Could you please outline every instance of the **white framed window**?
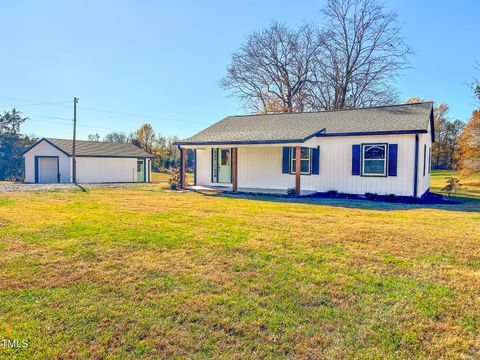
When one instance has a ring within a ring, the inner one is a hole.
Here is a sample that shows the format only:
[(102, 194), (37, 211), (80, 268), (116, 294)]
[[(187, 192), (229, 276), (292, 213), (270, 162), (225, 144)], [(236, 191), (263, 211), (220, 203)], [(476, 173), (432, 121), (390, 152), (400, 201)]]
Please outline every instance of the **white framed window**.
[(383, 143), (376, 144), (362, 144), (362, 176), (386, 176), (387, 172), (386, 156), (387, 152), (387, 144)]
[[(302, 147), (300, 153), (301, 151), (300, 164), (300, 173), (306, 175), (312, 174), (311, 173), (311, 149), (309, 148), (304, 148)], [(295, 174), (296, 166), (296, 148), (292, 146), (290, 150), (291, 154), (291, 165), (290, 169), (292, 174)]]

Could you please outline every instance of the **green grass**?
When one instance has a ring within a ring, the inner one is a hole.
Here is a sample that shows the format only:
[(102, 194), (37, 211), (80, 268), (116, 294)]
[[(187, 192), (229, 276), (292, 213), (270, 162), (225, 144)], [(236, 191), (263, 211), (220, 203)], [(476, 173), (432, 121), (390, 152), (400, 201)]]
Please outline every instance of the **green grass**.
[(445, 187), (447, 178), (450, 177), (455, 177), (459, 178), (462, 185), (457, 193), (453, 194), (453, 196), (480, 199), (480, 173), (465, 178), (460, 176), (457, 171), (445, 170), (433, 170), (431, 176), (431, 191), (442, 194), (446, 195), (447, 194), (441, 190)]
[(467, 204), (427, 207), (413, 205), (340, 200), (306, 200), (299, 204), (272, 198), (246, 199), (161, 190), (161, 185), (147, 185), (123, 189), (93, 189), (86, 192), (66, 192), (8, 193), (0, 198), (0, 339), (28, 340), (29, 348), (18, 349), (0, 348), (0, 357), (35, 358), (287, 358), (474, 358), (480, 356), (480, 202), (473, 200)]

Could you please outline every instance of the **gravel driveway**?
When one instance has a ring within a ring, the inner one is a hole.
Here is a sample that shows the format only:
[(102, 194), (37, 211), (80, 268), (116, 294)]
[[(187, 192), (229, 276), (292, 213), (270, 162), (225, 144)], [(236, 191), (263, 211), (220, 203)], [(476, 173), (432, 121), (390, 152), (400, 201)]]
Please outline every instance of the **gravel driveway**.
[[(5, 192), (22, 192), (37, 191), (60, 190), (72, 190), (80, 188), (73, 184), (28, 184), (17, 183), (13, 184), (0, 184), (0, 193)], [(137, 183), (106, 183), (104, 184), (79, 184), (85, 188), (122, 188), (134, 185), (137, 185)]]

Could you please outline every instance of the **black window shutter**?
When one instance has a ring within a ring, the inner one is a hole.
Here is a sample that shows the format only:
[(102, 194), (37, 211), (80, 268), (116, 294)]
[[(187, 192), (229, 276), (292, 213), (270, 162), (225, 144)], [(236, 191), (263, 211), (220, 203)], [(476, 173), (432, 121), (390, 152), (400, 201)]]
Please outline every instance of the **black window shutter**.
[(360, 175), (361, 158), (360, 153), (361, 146), (359, 144), (356, 144), (352, 145), (352, 175)]
[(423, 176), (427, 175), (426, 174), (426, 153), (427, 149), (426, 144), (424, 144), (424, 148), (423, 165)]
[(312, 168), (311, 173), (315, 175), (318, 175), (319, 173), (319, 165), (320, 155), (319, 157), (320, 148), (318, 145), (317, 148), (313, 148), (311, 151), (311, 153), (312, 159), (311, 157), (312, 164)]
[(289, 174), (290, 171), (289, 170), (290, 159), (289, 152), (290, 154), (289, 147), (283, 147), (282, 158), (282, 173), (285, 174)]
[(398, 144), (389, 144), (388, 155), (388, 176), (397, 176), (397, 166), (398, 148)]

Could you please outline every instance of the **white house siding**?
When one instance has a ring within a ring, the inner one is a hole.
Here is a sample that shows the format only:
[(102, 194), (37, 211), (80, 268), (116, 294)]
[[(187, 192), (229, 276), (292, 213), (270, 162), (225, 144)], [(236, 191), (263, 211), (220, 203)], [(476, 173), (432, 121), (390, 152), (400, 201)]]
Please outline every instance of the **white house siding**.
[(196, 162), (196, 178), (197, 184), (206, 185), (211, 185), (211, 148), (202, 148), (197, 150), (196, 157), (197, 164)]
[[(418, 196), (422, 195), (429, 189), (430, 185), (430, 177), (429, 164), (431, 164), (429, 158), (431, 151), (432, 144), (431, 137), (431, 133), (425, 134), (419, 134), (419, 150), (418, 154), (419, 158), (418, 165)], [(424, 164), (424, 151), (425, 147), (427, 151), (425, 159), (425, 175), (423, 174)], [(430, 130), (430, 124), (429, 126), (429, 132)]]
[(24, 155), (25, 163), (25, 177), (24, 181), (28, 183), (35, 183), (35, 156), (59, 156), (59, 163), (60, 183), (68, 183), (71, 181), (70, 168), (70, 159), (67, 155), (48, 143), (43, 141), (29, 151)]
[[(295, 175), (290, 175), (282, 174), (282, 147), (254, 147), (250, 148), (238, 148), (238, 187), (269, 189), (286, 189), (295, 187)], [(308, 189), (302, 186), (302, 189)], [(303, 175), (302, 180), (306, 177)]]
[(137, 182), (137, 169), (136, 171), (137, 162), (137, 158), (119, 158), (97, 157), (76, 157), (77, 169), (77, 181), (80, 183), (96, 183), (119, 182)]
[(151, 167), (152, 163), (151, 159), (146, 159), (147, 168), (146, 177), (147, 175), (146, 180), (148, 182), (152, 181), (151, 180)]
[[(415, 152), (415, 135), (406, 135), (370, 136), (356, 136), (313, 138), (310, 147), (320, 145), (320, 170), (318, 176), (305, 176), (303, 183), (303, 188), (325, 192), (331, 190), (354, 194), (375, 193), (383, 195), (391, 193), (402, 196), (413, 196)], [(378, 177), (358, 176), (352, 176), (352, 144), (379, 143), (398, 144), (397, 171), (397, 176)]]
[[(318, 137), (309, 140), (303, 146), (313, 147), (320, 146), (320, 168), (319, 175), (301, 175), (301, 189), (322, 192), (333, 190), (341, 192), (356, 194), (363, 194), (367, 192), (382, 194), (394, 194), (404, 196), (413, 196), (415, 153), (415, 135), (411, 134), (403, 135), (367, 136)], [(238, 146), (238, 187), (266, 189), (286, 189), (295, 187), (295, 175), (282, 174), (282, 145), (274, 146)], [(352, 157), (352, 145), (366, 143), (383, 143), (398, 144), (397, 176), (377, 177), (369, 177), (355, 176), (351, 175)], [(211, 147), (197, 150), (197, 185), (217, 185), (211, 182)], [(424, 188), (428, 187), (429, 181), (426, 176), (419, 187), (419, 196)], [(419, 152), (419, 164), (423, 159), (423, 153)], [(419, 171), (419, 179), (423, 173)]]

